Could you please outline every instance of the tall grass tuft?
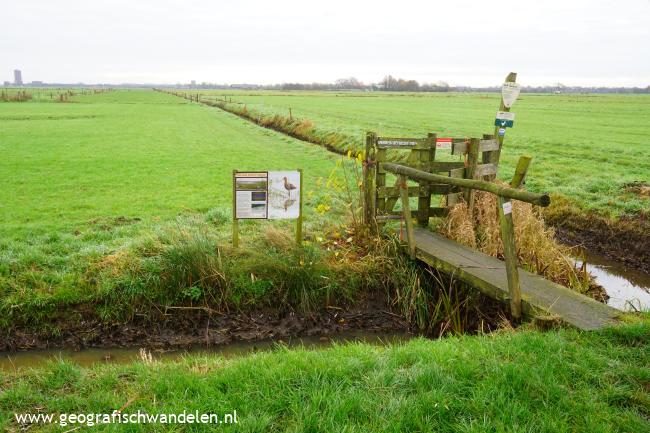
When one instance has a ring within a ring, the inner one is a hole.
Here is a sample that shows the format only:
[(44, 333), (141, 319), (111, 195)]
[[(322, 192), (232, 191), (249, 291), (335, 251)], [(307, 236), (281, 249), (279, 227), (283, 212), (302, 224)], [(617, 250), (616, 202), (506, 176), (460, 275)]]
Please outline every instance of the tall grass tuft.
[[(582, 293), (586, 293), (593, 289), (592, 279), (588, 274), (577, 269), (573, 260), (574, 250), (559, 243), (556, 239), (554, 229), (546, 225), (541, 211), (528, 203), (513, 200), (513, 217), (518, 258), (520, 263), (529, 270), (555, 282)], [(503, 258), (503, 247), (497, 215), (497, 199), (493, 194), (477, 191), (475, 198), (475, 207), (472, 219), (464, 202), (457, 204), (438, 228), (439, 232), (445, 236), (460, 243), (479, 250), (491, 256)]]

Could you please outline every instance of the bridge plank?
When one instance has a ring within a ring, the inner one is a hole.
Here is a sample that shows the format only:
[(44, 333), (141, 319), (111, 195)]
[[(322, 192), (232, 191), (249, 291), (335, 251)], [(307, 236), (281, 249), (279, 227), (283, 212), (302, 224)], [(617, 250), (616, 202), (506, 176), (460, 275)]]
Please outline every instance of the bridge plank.
[[(497, 259), (459, 244), (423, 228), (415, 228), (413, 237), (416, 247), (416, 257), (450, 275), (475, 287), (488, 296), (504, 302), (508, 302), (508, 287), (505, 263)], [(543, 313), (557, 316), (566, 322), (580, 329), (593, 330), (617, 323), (622, 312), (520, 268), (520, 277), (523, 313), (528, 316)]]

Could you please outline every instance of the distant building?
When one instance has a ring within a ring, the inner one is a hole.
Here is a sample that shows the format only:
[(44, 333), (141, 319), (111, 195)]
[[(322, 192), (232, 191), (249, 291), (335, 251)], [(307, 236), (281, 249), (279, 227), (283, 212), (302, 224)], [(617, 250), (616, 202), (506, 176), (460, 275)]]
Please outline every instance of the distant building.
[(30, 84), (30, 86), (35, 87), (40, 87), (44, 85), (44, 82), (42, 81), (32, 81)]
[(12, 85), (11, 84), (9, 81), (4, 81), (4, 87), (8, 87)]
[(14, 85), (18, 86), (22, 86), (23, 85), (22, 76), (22, 72), (19, 70), (14, 70)]
[(191, 81), (191, 86), (194, 87), (196, 87), (196, 81), (194, 80)]

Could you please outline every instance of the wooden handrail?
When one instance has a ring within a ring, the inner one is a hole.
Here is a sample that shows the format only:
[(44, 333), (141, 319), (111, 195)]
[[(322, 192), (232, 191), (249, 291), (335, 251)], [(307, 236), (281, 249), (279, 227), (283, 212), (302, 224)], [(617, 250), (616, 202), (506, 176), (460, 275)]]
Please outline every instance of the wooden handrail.
[(513, 199), (545, 207), (550, 204), (550, 196), (547, 194), (539, 194), (527, 191), (480, 180), (457, 178), (441, 175), (429, 173), (406, 166), (393, 163), (382, 163), (381, 167), (385, 170), (398, 175), (402, 175), (414, 180), (419, 181), (442, 183), (460, 187), (474, 189), (489, 192), (504, 198)]

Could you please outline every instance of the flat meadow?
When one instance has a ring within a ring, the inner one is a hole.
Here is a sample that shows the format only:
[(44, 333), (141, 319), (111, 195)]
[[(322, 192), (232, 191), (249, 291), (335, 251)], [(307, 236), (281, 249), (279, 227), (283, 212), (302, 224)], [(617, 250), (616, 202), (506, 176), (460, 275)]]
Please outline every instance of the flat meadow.
[[(427, 335), (455, 335), (431, 341), (424, 338), (385, 346), (351, 343), (315, 350), (286, 347), (280, 342), (269, 351), (230, 359), (212, 353), (185, 355), (174, 361), (159, 361), (156, 353), (141, 350), (141, 360), (120, 364), (109, 361), (84, 368), (61, 358), (35, 368), (0, 371), (0, 431), (74, 431), (85, 425), (21, 422), (13, 414), (62, 414), (133, 413), (221, 413), (238, 411), (238, 426), (85, 424), (97, 431), (198, 431), (228, 429), (246, 431), (537, 431), (644, 431), (648, 415), (648, 344), (650, 319), (646, 313), (627, 317), (621, 326), (589, 333), (565, 328), (545, 331), (532, 322), (512, 329), (503, 311), (485, 298), (423, 270), (399, 253), (397, 240), (371, 237), (351, 221), (359, 161), (254, 124), (220, 109), (151, 90), (115, 90), (102, 93), (70, 94), (65, 99), (41, 97), (21, 102), (0, 102), (0, 217), (0, 351), (44, 347), (105, 347), (107, 342), (172, 349), (189, 333), (202, 345), (225, 344), (222, 335), (247, 339), (273, 336), (278, 328), (339, 331), (346, 323), (375, 330), (394, 322)], [(335, 128), (360, 146), (365, 129), (396, 135), (424, 134), (432, 130), (455, 136), (488, 133), (496, 100), (492, 95), (422, 95), (238, 94), (234, 97), (266, 113), (280, 113), (291, 105), (294, 116), (306, 116), (324, 128)], [(230, 245), (232, 170), (277, 170), (304, 169), (305, 240), (296, 247), (290, 221), (240, 223), (242, 247)], [(566, 139), (549, 127), (548, 135), (567, 144), (564, 152), (550, 141), (514, 139), (504, 153), (506, 178), (518, 153), (530, 152), (536, 157), (529, 188), (554, 188), (591, 164), (578, 157), (579, 130)], [(647, 126), (636, 125), (637, 130), (614, 142), (621, 159), (614, 161), (609, 152), (594, 160), (616, 173), (601, 177), (604, 189), (626, 200), (613, 214), (645, 209), (644, 199), (620, 193), (621, 182), (643, 179), (643, 146), (625, 147), (623, 139), (640, 143)], [(632, 124), (649, 99), (620, 97), (640, 105), (620, 120)], [(580, 201), (600, 196), (581, 183)], [(512, 131), (538, 132), (523, 120)], [(550, 118), (562, 119), (558, 108), (548, 108)], [(436, 121), (428, 111), (434, 105), (442, 112)], [(330, 328), (313, 328), (320, 321), (330, 321)], [(592, 204), (595, 210), (608, 207), (602, 200)], [(550, 157), (535, 150), (546, 145)], [(592, 138), (601, 151), (608, 146)], [(534, 96), (524, 95), (521, 106)]]
[[(514, 127), (507, 130), (502, 157), (501, 179), (510, 179), (519, 156), (525, 154), (534, 157), (526, 185), (534, 192), (547, 192), (566, 197), (584, 210), (615, 218), (624, 214), (631, 215), (650, 210), (650, 199), (630, 190), (629, 186), (635, 183), (649, 183), (650, 149), (646, 144), (650, 131), (650, 97), (645, 95), (543, 94), (522, 93), (511, 109), (517, 114)], [(309, 119), (319, 131), (339, 133), (349, 138), (349, 146), (362, 149), (366, 131), (374, 131), (380, 135), (416, 137), (432, 132), (442, 137), (477, 137), (494, 133), (494, 118), (500, 102), (499, 94), (455, 93), (326, 92), (305, 92), (206, 90), (200, 92), (205, 100), (224, 98), (245, 105), (249, 111), (263, 115), (289, 116), (289, 108), (293, 117)]]
[[(320, 215), (313, 210), (327, 195), (317, 185), (324, 184), (342, 158), (321, 148), (255, 126), (228, 113), (148, 90), (124, 90), (97, 94), (74, 95), (69, 103), (35, 99), (27, 102), (0, 103), (0, 151), (4, 157), (0, 160), (0, 211), (3, 223), (0, 227), (0, 309), (13, 313), (4, 316), (3, 323), (9, 327), (14, 313), (45, 318), (56, 306), (96, 300), (99, 292), (111, 297), (106, 305), (124, 305), (113, 298), (120, 292), (115, 285), (128, 292), (128, 299), (152, 293), (151, 284), (162, 286), (170, 283), (144, 276), (141, 281), (133, 275), (123, 276), (126, 264), (118, 259), (121, 268), (110, 271), (112, 283), (105, 285), (105, 265), (116, 257), (133, 264), (126, 251), (134, 250), (158, 257), (152, 250), (152, 242), (158, 246), (177, 241), (189, 232), (209, 232), (210, 242), (228, 244), (233, 170), (303, 169), (305, 174), (305, 211), (315, 225)], [(202, 281), (201, 277), (179, 276), (188, 289)], [(203, 248), (213, 252), (218, 248), (204, 238)], [(147, 269), (156, 276), (162, 271), (151, 263)], [(138, 258), (137, 270), (143, 270)]]

